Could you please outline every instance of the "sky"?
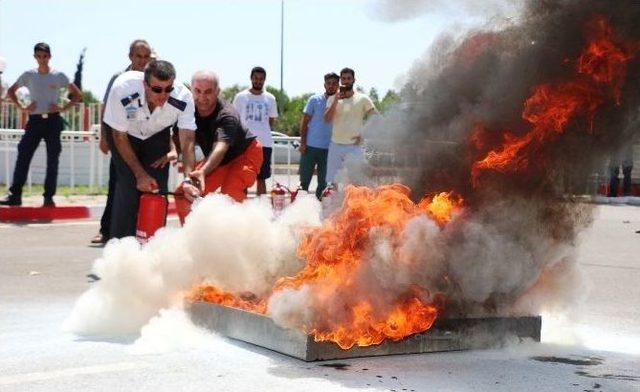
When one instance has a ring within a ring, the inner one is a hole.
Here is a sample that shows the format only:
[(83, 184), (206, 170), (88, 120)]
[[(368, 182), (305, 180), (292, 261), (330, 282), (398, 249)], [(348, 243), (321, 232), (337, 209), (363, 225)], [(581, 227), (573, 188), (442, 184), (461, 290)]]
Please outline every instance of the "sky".
[[(219, 74), (223, 88), (236, 84), (248, 86), (250, 69), (257, 64), (267, 68), (267, 85), (280, 88), (280, 46), (281, 0), (183, 0), (179, 1), (157, 0), (0, 0), (0, 56), (5, 58), (7, 68), (2, 76), (4, 83), (12, 84), (23, 71), (36, 67), (32, 53), (34, 43), (42, 41), (50, 43), (52, 51), (52, 66), (73, 78), (80, 52), (87, 47), (83, 73), (83, 87), (101, 98), (111, 75), (128, 65), (128, 45), (136, 38), (146, 38), (161, 58), (175, 64), (179, 80), (187, 81), (197, 69), (211, 69)], [(389, 89), (398, 89), (404, 75), (441, 32), (454, 29), (473, 19), (451, 10), (427, 13), (416, 12), (413, 18), (383, 18), (380, 9), (386, 7), (404, 7), (412, 1), (356, 0), (284, 0), (284, 90), (291, 96), (312, 92), (322, 92), (323, 74), (348, 66), (356, 70), (356, 83), (367, 91), (374, 86), (382, 94)]]

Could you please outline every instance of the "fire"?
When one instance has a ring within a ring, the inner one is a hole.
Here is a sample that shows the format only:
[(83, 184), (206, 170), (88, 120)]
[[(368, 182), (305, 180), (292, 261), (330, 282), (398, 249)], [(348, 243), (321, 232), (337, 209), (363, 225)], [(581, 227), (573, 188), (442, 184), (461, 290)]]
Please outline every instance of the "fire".
[[(372, 246), (372, 232), (378, 230), (385, 233), (392, 246), (395, 263), (411, 263), (401, 256), (399, 249), (403, 232), (408, 222), (419, 216), (426, 216), (442, 227), (462, 208), (463, 200), (449, 191), (423, 198), (419, 203), (415, 203), (409, 198), (410, 190), (403, 185), (395, 184), (374, 188), (347, 186), (343, 207), (320, 226), (309, 231), (299, 246), (298, 254), (307, 264), (296, 276), (281, 278), (273, 288), (273, 293), (310, 288), (314, 318), (301, 327), (317, 341), (333, 341), (345, 350), (355, 345), (364, 346), (378, 344), (386, 339), (397, 340), (429, 329), (437, 317), (442, 302), (437, 295), (431, 295), (426, 289), (413, 285), (405, 287), (396, 294), (388, 293), (381, 287), (366, 287), (362, 280), (371, 278), (370, 254)], [(268, 313), (268, 299), (244, 299), (215, 287), (204, 285), (194, 289), (189, 299), (206, 301), (260, 313)]]
[[(410, 220), (420, 215), (427, 215), (440, 225), (446, 224), (461, 207), (463, 201), (449, 193), (443, 193), (423, 199), (419, 204), (413, 203), (409, 197), (410, 190), (404, 186), (396, 184), (374, 188), (347, 186), (343, 209), (337, 214), (332, 216), (319, 228), (309, 233), (299, 246), (298, 253), (307, 263), (305, 268), (294, 277), (281, 279), (276, 285), (275, 292), (290, 289), (299, 289), (307, 284), (313, 286), (314, 303), (318, 305), (318, 317), (309, 325), (304, 325), (304, 330), (314, 335), (316, 341), (334, 341), (345, 350), (355, 345), (364, 346), (381, 343), (384, 339), (399, 340), (409, 335), (427, 330), (437, 318), (438, 310), (426, 290), (416, 286), (408, 287), (396, 297), (374, 306), (380, 299), (380, 294), (374, 286), (365, 291), (359, 289), (370, 268), (368, 254), (371, 250), (371, 229), (382, 229), (387, 233), (393, 247), (394, 259), (398, 263), (404, 263), (398, 249), (404, 228)], [(323, 304), (337, 304), (334, 309), (323, 308)]]
[[(606, 87), (610, 87), (616, 103), (620, 104), (620, 93), (626, 70), (626, 63), (633, 57), (613, 41), (613, 31), (604, 18), (598, 17), (586, 25), (588, 42), (585, 49), (576, 62), (576, 72), (573, 80), (551, 84), (544, 84), (536, 87), (531, 95), (525, 102), (522, 116), (531, 126), (531, 130), (519, 137), (505, 132), (502, 146), (487, 153), (485, 157), (475, 162), (472, 167), (472, 184), (478, 187), (480, 175), (487, 169), (503, 173), (522, 173), (527, 171), (532, 163), (545, 164), (534, 160), (542, 147), (551, 142), (566, 130), (569, 124), (580, 118), (585, 118), (591, 126), (597, 110), (606, 102)], [(479, 134), (477, 125), (472, 138), (477, 139)], [(472, 140), (475, 145), (480, 144), (477, 140)]]
[[(189, 299), (207, 301), (269, 315), (270, 299), (296, 291), (304, 305), (296, 325), (316, 340), (334, 342), (344, 349), (379, 344), (387, 339), (398, 340), (429, 329), (443, 309), (444, 297), (439, 293), (431, 293), (426, 288), (400, 280), (389, 286), (382, 277), (391, 279), (397, 270), (412, 272), (411, 267), (423, 267), (403, 252), (403, 242), (410, 223), (426, 218), (435, 231), (444, 229), (463, 208), (463, 199), (454, 192), (442, 192), (427, 196), (418, 203), (411, 201), (409, 188), (397, 183), (374, 188), (347, 186), (342, 208), (325, 220), (320, 227), (312, 228), (305, 234), (297, 250), (298, 257), (306, 264), (295, 276), (279, 278), (270, 294), (263, 298), (229, 293), (219, 288), (205, 285), (195, 288)], [(616, 42), (614, 32), (604, 18), (599, 17), (587, 24), (587, 42), (583, 51), (574, 61), (575, 69), (567, 80), (550, 82), (535, 86), (524, 103), (522, 117), (529, 126), (527, 132), (517, 134), (504, 129), (493, 133), (482, 123), (477, 124), (469, 139), (470, 150), (475, 152), (470, 170), (472, 184), (477, 187), (483, 174), (488, 171), (525, 175), (535, 169), (544, 169), (545, 162), (539, 158), (541, 152), (581, 118), (589, 131), (598, 110), (611, 99), (618, 105), (626, 71), (626, 65), (633, 53)], [(495, 36), (476, 37), (489, 46)], [(484, 46), (472, 55), (478, 56)]]
[(187, 299), (189, 302), (202, 301), (213, 303), (235, 308), (263, 314), (266, 309), (266, 302), (262, 299), (258, 299), (250, 293), (236, 295), (224, 291), (217, 287), (209, 285), (199, 285), (192, 289), (191, 293), (188, 294)]
[(449, 222), (454, 214), (460, 210), (461, 210), (463, 202), (462, 198), (453, 194), (453, 192), (443, 192), (430, 197), (426, 197), (419, 203), (418, 208), (424, 210), (436, 221), (442, 226)]
[(628, 53), (613, 42), (614, 34), (613, 30), (604, 17), (597, 17), (587, 24), (587, 35), (590, 36), (590, 41), (585, 50), (578, 60), (578, 64), (577, 69), (579, 73), (590, 75), (596, 83), (608, 84), (613, 87), (616, 103), (620, 104), (621, 92), (622, 84), (626, 75), (626, 63), (633, 57)]

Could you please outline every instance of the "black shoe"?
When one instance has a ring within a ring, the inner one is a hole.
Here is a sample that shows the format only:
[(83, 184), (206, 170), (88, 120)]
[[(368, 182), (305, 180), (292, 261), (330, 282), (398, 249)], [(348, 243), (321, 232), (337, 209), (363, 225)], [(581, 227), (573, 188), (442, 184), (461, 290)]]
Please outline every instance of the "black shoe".
[(56, 206), (54, 201), (53, 198), (47, 197), (44, 198), (43, 207), (54, 207)]
[(0, 200), (0, 205), (11, 206), (19, 206), (22, 204), (21, 197), (20, 197), (13, 195), (7, 195), (4, 199)]
[(90, 240), (91, 244), (105, 244), (107, 241), (107, 236), (105, 236), (101, 233), (99, 233)]

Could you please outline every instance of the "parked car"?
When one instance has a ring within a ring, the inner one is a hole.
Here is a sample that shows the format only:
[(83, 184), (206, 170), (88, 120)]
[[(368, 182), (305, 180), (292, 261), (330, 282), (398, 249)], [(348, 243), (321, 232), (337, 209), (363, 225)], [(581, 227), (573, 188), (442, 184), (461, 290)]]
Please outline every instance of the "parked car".
[(290, 164), (298, 164), (300, 160), (300, 153), (298, 149), (300, 144), (299, 137), (291, 137), (281, 132), (274, 131), (270, 132), (274, 140), (273, 151), (274, 162), (277, 164), (286, 164), (288, 155), (290, 155)]

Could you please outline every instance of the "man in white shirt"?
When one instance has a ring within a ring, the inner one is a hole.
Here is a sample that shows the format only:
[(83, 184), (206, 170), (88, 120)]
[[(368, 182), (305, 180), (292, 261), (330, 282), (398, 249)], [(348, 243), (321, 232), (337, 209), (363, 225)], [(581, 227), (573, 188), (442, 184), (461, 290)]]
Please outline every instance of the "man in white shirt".
[(266, 70), (261, 67), (254, 67), (251, 71), (250, 76), (252, 87), (241, 92), (236, 95), (233, 101), (233, 105), (239, 114), (243, 126), (249, 129), (253, 135), (257, 136), (258, 141), (262, 144), (263, 154), (263, 163), (257, 178), (257, 195), (261, 195), (266, 193), (266, 185), (265, 180), (271, 176), (271, 158), (273, 143), (271, 132), (273, 126), (278, 115), (276, 99), (273, 95), (263, 89), (266, 78)]
[(172, 64), (166, 61), (159, 60), (150, 62), (145, 68), (144, 72), (132, 71), (125, 72), (115, 80), (108, 97), (103, 121), (112, 128), (114, 145), (113, 158), (117, 173), (110, 233), (112, 239), (135, 235), (140, 192), (167, 191), (169, 161), (176, 159), (175, 152), (171, 150), (170, 137), (170, 128), (177, 122), (185, 164), (192, 168), (195, 160), (193, 149), (194, 132), (196, 128), (194, 113), (194, 102), (190, 91), (180, 83), (175, 84), (175, 70)]

